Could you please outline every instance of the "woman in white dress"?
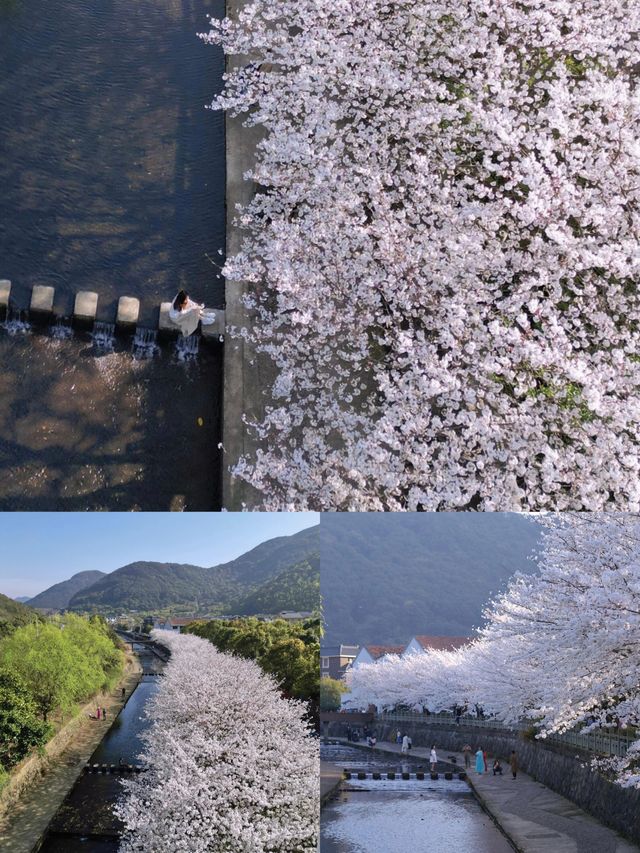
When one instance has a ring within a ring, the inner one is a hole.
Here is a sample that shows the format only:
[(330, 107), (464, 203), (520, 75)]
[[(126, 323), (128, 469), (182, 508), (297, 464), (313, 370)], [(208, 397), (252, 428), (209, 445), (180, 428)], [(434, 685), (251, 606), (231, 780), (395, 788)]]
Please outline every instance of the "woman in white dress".
[(205, 325), (215, 322), (215, 311), (212, 309), (206, 309), (203, 304), (199, 304), (192, 300), (184, 290), (180, 290), (172, 302), (172, 306), (169, 312), (169, 318), (180, 328), (183, 335), (186, 336), (193, 334), (197, 328), (200, 321)]

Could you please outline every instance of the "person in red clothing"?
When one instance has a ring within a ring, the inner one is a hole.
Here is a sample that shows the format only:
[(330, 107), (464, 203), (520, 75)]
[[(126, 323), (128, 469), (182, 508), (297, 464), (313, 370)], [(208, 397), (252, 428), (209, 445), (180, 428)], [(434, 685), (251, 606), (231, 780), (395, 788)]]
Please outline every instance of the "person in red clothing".
[(487, 751), (483, 749), (484, 773), (488, 772)]

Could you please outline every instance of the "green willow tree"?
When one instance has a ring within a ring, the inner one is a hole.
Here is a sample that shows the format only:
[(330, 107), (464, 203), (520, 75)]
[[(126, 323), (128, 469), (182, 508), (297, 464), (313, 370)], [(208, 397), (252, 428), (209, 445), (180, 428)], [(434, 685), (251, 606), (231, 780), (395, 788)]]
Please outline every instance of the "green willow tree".
[(347, 687), (344, 683), (329, 677), (323, 677), (320, 681), (320, 711), (337, 711), (341, 708), (342, 694)]

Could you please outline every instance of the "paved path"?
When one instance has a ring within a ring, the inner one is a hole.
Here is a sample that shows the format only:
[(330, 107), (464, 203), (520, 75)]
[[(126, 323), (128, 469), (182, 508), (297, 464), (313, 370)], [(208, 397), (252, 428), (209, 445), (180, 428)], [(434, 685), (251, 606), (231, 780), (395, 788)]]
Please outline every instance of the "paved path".
[(321, 761), (321, 803), (324, 803), (327, 798), (336, 790), (343, 778), (343, 772), (341, 768), (336, 765), (326, 761)]
[[(520, 770), (515, 782), (504, 759), (505, 776), (478, 775), (473, 768), (469, 771), (469, 781), (480, 801), (512, 841), (519, 853), (639, 853), (640, 848), (625, 839), (613, 830), (606, 827), (572, 802), (550, 790)], [(384, 742), (377, 745), (376, 750), (392, 753), (400, 753), (400, 745)], [(463, 754), (441, 749), (439, 756), (445, 763), (448, 756), (455, 755), (464, 770)], [(430, 749), (416, 747), (411, 750), (411, 756), (428, 759)], [(365, 750), (370, 749), (363, 744), (359, 745)], [(336, 739), (347, 743), (346, 739)]]
[(31, 853), (42, 838), (54, 816), (81, 773), (88, 760), (113, 723), (123, 704), (121, 697), (121, 687), (125, 686), (127, 699), (139, 681), (139, 669), (130, 668), (123, 680), (108, 698), (101, 703), (107, 710), (107, 721), (90, 720), (86, 715), (90, 712), (95, 713), (96, 703), (91, 702), (82, 709), (81, 714), (84, 718), (77, 734), (69, 745), (54, 759), (44, 775), (25, 791), (9, 814), (0, 820), (0, 850), (9, 853)]

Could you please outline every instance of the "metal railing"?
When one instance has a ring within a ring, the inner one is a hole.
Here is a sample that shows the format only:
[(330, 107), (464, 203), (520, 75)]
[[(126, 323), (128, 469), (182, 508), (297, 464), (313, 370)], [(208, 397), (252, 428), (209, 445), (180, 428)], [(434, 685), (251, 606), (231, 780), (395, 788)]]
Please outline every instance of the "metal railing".
[[(569, 732), (558, 734), (551, 734), (536, 740), (542, 744), (546, 741), (570, 746), (584, 751), (602, 755), (623, 757), (632, 743), (640, 737), (634, 730), (602, 729), (591, 733)], [(377, 715), (377, 720), (393, 722), (412, 722), (432, 726), (455, 727), (460, 726), (484, 729), (495, 729), (513, 732), (520, 732), (532, 729), (532, 722), (520, 721), (514, 724), (507, 724), (495, 718), (487, 717), (461, 716), (459, 725), (453, 713), (444, 712), (427, 714), (415, 712), (397, 710), (392, 712), (384, 712)]]

